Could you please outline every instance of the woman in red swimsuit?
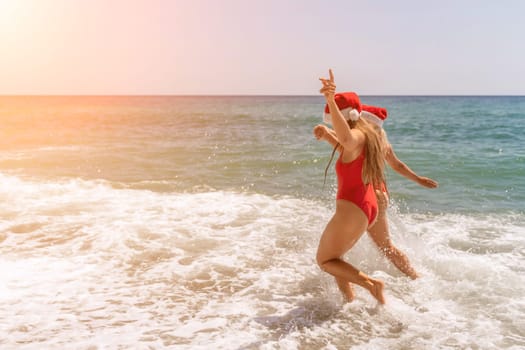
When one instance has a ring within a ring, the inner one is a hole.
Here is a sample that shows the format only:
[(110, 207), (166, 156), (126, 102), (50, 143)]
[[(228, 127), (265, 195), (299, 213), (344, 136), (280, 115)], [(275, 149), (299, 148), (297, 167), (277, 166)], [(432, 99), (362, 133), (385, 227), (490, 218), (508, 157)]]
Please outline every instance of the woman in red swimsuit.
[[(381, 304), (385, 303), (383, 291), (385, 284), (381, 281), (370, 277), (342, 259), (343, 255), (352, 248), (369, 226), (373, 224), (377, 217), (377, 203), (374, 191), (374, 186), (378, 187), (384, 180), (384, 162), (382, 146), (379, 136), (365, 120), (359, 118), (361, 106), (358, 96), (354, 93), (335, 94), (335, 86), (333, 73), (330, 69), (330, 79), (320, 79), (324, 85), (320, 91), (325, 97), (327, 104), (325, 108), (325, 115), (330, 118), (338, 141), (334, 146), (334, 153), (337, 149), (340, 154), (336, 164), (336, 170), (338, 181), (338, 189), (336, 199), (336, 210), (321, 236), (317, 253), (317, 262), (322, 269), (335, 277), (339, 288), (348, 301), (354, 300), (354, 294), (351, 283), (357, 284), (368, 290)], [(314, 135), (319, 140), (323, 139), (330, 142), (331, 138), (328, 127), (318, 124), (314, 129)]]
[[(387, 218), (387, 210), (389, 198), (385, 183), (379, 188), (375, 189), (378, 206), (378, 219), (368, 230), (369, 235), (380, 250), (401, 272), (415, 280), (419, 275), (411, 265), (407, 256), (393, 244), (389, 234), (389, 230)], [(438, 187), (438, 183), (432, 179), (418, 175), (397, 157), (392, 147), (387, 138), (386, 133), (382, 127), (384, 121), (387, 117), (387, 110), (380, 107), (363, 105), (362, 117), (371, 122), (374, 127), (376, 132), (381, 135), (385, 153), (385, 160), (391, 168), (401, 175), (415, 182), (424, 187), (430, 188), (434, 188)]]
[[(378, 207), (377, 221), (367, 229), (369, 235), (380, 250), (398, 269), (410, 278), (415, 279), (419, 276), (415, 269), (412, 267), (408, 258), (403, 252), (394, 245), (390, 237), (387, 216), (387, 211), (389, 196), (385, 182), (375, 189), (376, 196)], [(430, 188), (434, 188), (438, 187), (438, 183), (430, 178), (419, 176), (402, 161), (396, 155), (392, 147), (382, 126), (387, 117), (387, 110), (383, 108), (374, 106), (362, 105), (362, 110), (361, 117), (367, 120), (373, 125), (374, 129), (381, 137), (385, 154), (384, 156), (387, 163), (390, 167), (401, 175), (415, 182), (424, 187)], [(338, 141), (334, 130), (328, 129), (332, 138), (330, 143), (335, 145)]]

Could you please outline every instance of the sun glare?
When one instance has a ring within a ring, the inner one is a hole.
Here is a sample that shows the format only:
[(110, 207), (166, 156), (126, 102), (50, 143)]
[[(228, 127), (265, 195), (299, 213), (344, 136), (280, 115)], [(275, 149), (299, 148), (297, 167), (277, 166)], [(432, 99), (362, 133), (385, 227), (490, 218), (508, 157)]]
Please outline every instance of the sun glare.
[(3, 20), (6, 17), (8, 17), (13, 14), (17, 7), (19, 7), (20, 2), (16, 0), (0, 0), (0, 17), (1, 15)]
[(16, 26), (20, 19), (22, 10), (24, 6), (23, 1), (15, 0), (0, 0), (0, 34), (6, 34), (6, 32), (14, 31)]

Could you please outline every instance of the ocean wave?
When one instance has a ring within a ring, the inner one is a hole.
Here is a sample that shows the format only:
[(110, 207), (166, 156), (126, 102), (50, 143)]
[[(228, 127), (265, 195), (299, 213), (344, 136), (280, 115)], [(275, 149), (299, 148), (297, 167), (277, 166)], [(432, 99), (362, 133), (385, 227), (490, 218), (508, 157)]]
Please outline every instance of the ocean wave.
[(422, 277), (414, 282), (406, 278), (381, 255), (366, 234), (347, 255), (346, 259), (362, 270), (385, 281), (387, 305), (379, 308), (365, 290), (356, 288), (357, 298), (352, 304), (343, 304), (333, 280), (315, 265), (315, 255), (318, 239), (334, 209), (316, 200), (230, 191), (158, 192), (145, 189), (116, 187), (110, 181), (71, 179), (44, 181), (0, 174), (0, 264), (0, 313), (13, 316), (1, 329), (0, 344), (2, 348), (105, 347), (206, 349), (297, 348), (429, 348), (508, 348), (525, 345), (523, 333), (525, 282), (522, 269), (525, 257), (524, 218), (521, 214), (491, 215), (399, 213), (394, 204), (388, 213), (393, 241), (407, 254)]

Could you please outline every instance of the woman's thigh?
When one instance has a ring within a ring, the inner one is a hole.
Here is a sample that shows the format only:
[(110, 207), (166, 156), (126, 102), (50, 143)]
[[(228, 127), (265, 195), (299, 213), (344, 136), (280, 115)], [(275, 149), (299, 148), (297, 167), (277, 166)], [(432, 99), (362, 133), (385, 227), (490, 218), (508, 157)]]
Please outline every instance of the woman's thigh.
[(321, 237), (317, 254), (317, 260), (321, 263), (333, 259), (339, 258), (345, 254), (359, 239), (366, 229), (368, 223), (368, 219), (361, 209), (351, 202), (344, 204), (344, 208), (339, 208), (328, 223)]
[(388, 244), (390, 239), (389, 234), (387, 217), (388, 199), (386, 193), (376, 190), (376, 195), (378, 206), (378, 214), (377, 219), (372, 226), (369, 227), (367, 231), (368, 231), (369, 235), (377, 245), (382, 246)]

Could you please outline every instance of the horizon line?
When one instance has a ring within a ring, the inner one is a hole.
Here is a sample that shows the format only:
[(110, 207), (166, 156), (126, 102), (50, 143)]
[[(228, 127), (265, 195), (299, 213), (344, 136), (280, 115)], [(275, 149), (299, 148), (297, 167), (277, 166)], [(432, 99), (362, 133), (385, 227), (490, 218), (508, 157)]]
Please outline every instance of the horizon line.
[[(0, 97), (318, 97), (322, 98), (324, 96), (317, 94), (238, 94), (0, 94)], [(525, 94), (360, 94), (360, 96), (375, 97), (525, 97)]]

